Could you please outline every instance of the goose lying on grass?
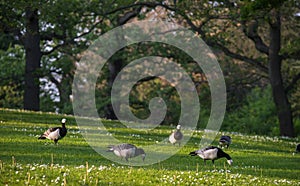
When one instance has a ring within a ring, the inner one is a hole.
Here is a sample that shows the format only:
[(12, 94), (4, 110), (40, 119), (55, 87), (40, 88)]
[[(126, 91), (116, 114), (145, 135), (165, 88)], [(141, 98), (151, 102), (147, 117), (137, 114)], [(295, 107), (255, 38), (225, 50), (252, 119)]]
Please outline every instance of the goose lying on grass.
[(224, 147), (228, 148), (231, 143), (231, 137), (229, 136), (221, 136), (219, 142), (219, 144), (221, 148)]
[(171, 142), (174, 146), (177, 142), (179, 145), (180, 147), (180, 144), (183, 138), (183, 135), (181, 131), (180, 132), (181, 128), (181, 125), (177, 125), (176, 130), (170, 134), (169, 138), (170, 144)]
[(141, 155), (144, 162), (146, 154), (142, 148), (138, 148), (134, 145), (125, 143), (126, 144), (114, 145), (108, 146), (109, 150), (106, 151), (109, 152), (114, 152), (114, 154), (120, 157), (121, 157), (122, 160), (124, 157), (127, 162), (128, 160), (128, 158), (132, 158)]
[(62, 139), (65, 135), (66, 137), (67, 132), (67, 128), (65, 126), (66, 120), (64, 117), (61, 121), (62, 125), (62, 127), (58, 127), (50, 128), (41, 135), (38, 139), (48, 139), (53, 140), (55, 144), (57, 144), (58, 140)]
[(205, 148), (191, 152), (190, 153), (189, 155), (193, 156), (197, 156), (197, 155), (203, 159), (205, 164), (206, 164), (206, 160), (212, 160), (213, 165), (214, 163), (214, 161), (221, 158), (226, 158), (229, 165), (231, 165), (233, 162), (231, 157), (221, 149), (217, 147), (213, 146), (210, 146)]

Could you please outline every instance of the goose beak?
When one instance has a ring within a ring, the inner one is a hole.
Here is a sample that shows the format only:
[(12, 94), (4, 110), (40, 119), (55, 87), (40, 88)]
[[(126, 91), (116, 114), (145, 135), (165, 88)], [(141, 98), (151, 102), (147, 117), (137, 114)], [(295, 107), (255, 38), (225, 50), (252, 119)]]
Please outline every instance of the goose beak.
[(232, 158), (231, 160), (227, 160), (228, 164), (231, 165), (232, 165), (233, 161)]

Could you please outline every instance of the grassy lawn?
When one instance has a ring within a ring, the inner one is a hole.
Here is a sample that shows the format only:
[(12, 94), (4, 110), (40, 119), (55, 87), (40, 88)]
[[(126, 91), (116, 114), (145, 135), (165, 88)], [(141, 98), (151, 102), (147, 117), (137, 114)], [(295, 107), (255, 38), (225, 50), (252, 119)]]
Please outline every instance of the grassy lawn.
[[(300, 154), (293, 155), (296, 145), (300, 139), (290, 139), (262, 136), (251, 136), (234, 133), (223, 133), (232, 136), (233, 142), (229, 149), (224, 149), (233, 159), (234, 163), (231, 167), (226, 163), (226, 159), (217, 160), (213, 166), (209, 160), (205, 166), (199, 157), (188, 157), (189, 152), (198, 149), (198, 145), (201, 138), (202, 131), (195, 131), (193, 136), (186, 145), (170, 158), (158, 163), (145, 166), (131, 166), (130, 162), (141, 161), (140, 156), (129, 161), (129, 165), (125, 165), (109, 160), (98, 153), (86, 142), (76, 124), (74, 117), (47, 113), (39, 113), (0, 109), (0, 185), (7, 185), (300, 185)], [(159, 127), (151, 131), (151, 133), (141, 132), (133, 135), (131, 131), (115, 121), (103, 121), (108, 131), (113, 132), (113, 135), (121, 141), (133, 143), (138, 145), (152, 144), (168, 136), (172, 128), (164, 127)], [(60, 126), (60, 121), (63, 117), (67, 118), (68, 135), (60, 141), (58, 145), (54, 145), (51, 141), (41, 141), (36, 138), (50, 126)], [(217, 140), (212, 145), (218, 145)], [(170, 148), (179, 149), (174, 147), (170, 144)]]

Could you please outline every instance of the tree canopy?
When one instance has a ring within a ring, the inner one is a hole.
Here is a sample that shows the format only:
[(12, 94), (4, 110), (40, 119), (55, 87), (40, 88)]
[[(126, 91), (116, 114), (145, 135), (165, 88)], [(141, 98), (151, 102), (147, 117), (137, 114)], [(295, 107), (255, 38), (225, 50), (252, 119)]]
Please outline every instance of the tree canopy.
[[(179, 24), (192, 30), (212, 49), (218, 58), (225, 77), (227, 89), (227, 113), (229, 120), (225, 119), (225, 127), (230, 130), (226, 123), (234, 118), (249, 118), (245, 112), (239, 116), (232, 114), (249, 108), (249, 100), (254, 101), (249, 96), (257, 96), (258, 87), (265, 95), (261, 97), (263, 103), (270, 98), (266, 95), (271, 94), (270, 111), (255, 112), (257, 119), (268, 115), (266, 123), (275, 122), (278, 129), (276, 135), (291, 136), (300, 135), (300, 96), (299, 92), (300, 76), (299, 64), (300, 54), (300, 5), (298, 1), (292, 0), (278, 0), (274, 1), (260, 0), (231, 1), (223, 0), (210, 1), (206, 0), (194, 1), (89, 1), (50, 0), (52, 1), (34, 1), (0, 2), (0, 55), (1, 77), (0, 87), (1, 107), (48, 111), (72, 114), (72, 84), (74, 73), (83, 53), (97, 37), (118, 26), (131, 22), (148, 19), (162, 19)], [(102, 70), (97, 83), (96, 95), (97, 109), (100, 116), (112, 119), (117, 119), (111, 106), (110, 93), (113, 82), (118, 73), (131, 61), (146, 56), (160, 56), (168, 60), (174, 61), (182, 66), (190, 76), (194, 83), (202, 105), (200, 115), (199, 126), (204, 128), (210, 113), (210, 98), (209, 85), (204, 73), (188, 55), (174, 47), (159, 43), (149, 43), (145, 42), (125, 47), (114, 55)], [(160, 78), (151, 77), (139, 81), (133, 88), (130, 99), (132, 112), (139, 117), (146, 118), (149, 114), (149, 100), (154, 97), (163, 97), (167, 104), (168, 112), (162, 124), (177, 124), (180, 113), (180, 101), (177, 93), (173, 86)], [(253, 103), (251, 107), (262, 107), (262, 105)], [(255, 122), (265, 122), (261, 119)]]

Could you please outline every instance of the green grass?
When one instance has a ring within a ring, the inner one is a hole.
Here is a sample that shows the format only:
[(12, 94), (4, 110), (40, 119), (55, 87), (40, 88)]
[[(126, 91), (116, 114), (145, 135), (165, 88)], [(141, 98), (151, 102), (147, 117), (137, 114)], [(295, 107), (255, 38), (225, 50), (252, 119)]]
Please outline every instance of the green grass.
[[(300, 154), (292, 154), (299, 139), (290, 139), (261, 136), (251, 136), (234, 133), (224, 133), (232, 136), (233, 142), (229, 149), (224, 149), (232, 156), (234, 163), (231, 167), (227, 165), (225, 159), (216, 160), (214, 167), (210, 161), (205, 165), (199, 157), (192, 157), (188, 156), (189, 151), (197, 150), (203, 131), (196, 131), (188, 143), (176, 154), (164, 161), (146, 166), (133, 166), (120, 164), (105, 158), (93, 150), (82, 136), (75, 121), (74, 117), (70, 116), (47, 113), (26, 112), (15, 110), (0, 109), (0, 185), (300, 185)], [(155, 142), (165, 138), (169, 134), (171, 129), (167, 127), (159, 127), (150, 132), (140, 131), (133, 131), (114, 121), (103, 121), (108, 131), (112, 132), (113, 136), (124, 142), (130, 142), (139, 145), (155, 144)], [(49, 127), (59, 125), (62, 116), (67, 118), (68, 135), (56, 146), (50, 141), (40, 141), (36, 138)], [(136, 162), (141, 161), (140, 156), (129, 161)], [(217, 141), (213, 141), (213, 145), (217, 145)]]

